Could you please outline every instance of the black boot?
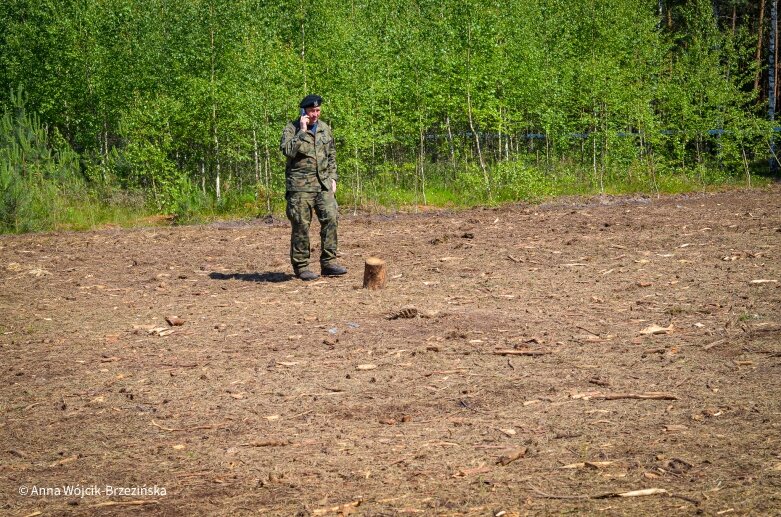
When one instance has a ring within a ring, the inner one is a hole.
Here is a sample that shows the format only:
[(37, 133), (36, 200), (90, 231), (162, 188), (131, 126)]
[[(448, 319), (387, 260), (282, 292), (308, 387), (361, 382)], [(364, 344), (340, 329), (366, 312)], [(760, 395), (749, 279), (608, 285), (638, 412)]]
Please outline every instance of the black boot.
[(308, 269), (304, 269), (297, 272), (296, 277), (304, 281), (308, 281), (317, 279), (321, 276)]
[(346, 268), (335, 263), (330, 264), (321, 266), (321, 272), (323, 276), (336, 276), (343, 275), (347, 273), (347, 269)]

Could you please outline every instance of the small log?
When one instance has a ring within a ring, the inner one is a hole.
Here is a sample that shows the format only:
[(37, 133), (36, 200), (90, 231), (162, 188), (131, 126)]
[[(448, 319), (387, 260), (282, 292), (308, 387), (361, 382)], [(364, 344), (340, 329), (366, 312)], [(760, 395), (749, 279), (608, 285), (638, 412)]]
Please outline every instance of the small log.
[(365, 267), (363, 285), (364, 288), (372, 290), (382, 289), (386, 287), (387, 283), (387, 270), (385, 261), (376, 257), (368, 257), (365, 262)]

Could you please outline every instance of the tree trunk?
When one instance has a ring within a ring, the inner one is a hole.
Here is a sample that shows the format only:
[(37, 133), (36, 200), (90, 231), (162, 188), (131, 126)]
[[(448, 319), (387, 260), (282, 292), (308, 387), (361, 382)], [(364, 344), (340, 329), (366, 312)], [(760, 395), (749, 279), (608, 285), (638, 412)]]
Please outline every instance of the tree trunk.
[(361, 187), (360, 180), (359, 155), (359, 151), (357, 142), (354, 147), (355, 167), (355, 172), (353, 182), (353, 192), (354, 206), (353, 215), (357, 215), (357, 205), (359, 201), (360, 197), (360, 191)]
[(217, 203), (221, 198), (221, 186), (219, 152), (219, 145), (217, 125), (217, 116), (216, 95), (215, 86), (216, 82), (215, 71), (215, 39), (214, 28), (210, 32), (211, 55), (210, 56), (210, 82), (212, 101), (212, 126), (214, 149), (213, 149), (215, 165), (215, 190)]
[(467, 63), (466, 62), (467, 72), (467, 97), (468, 119), (471, 131), (475, 139), (477, 153), (479, 162), (483, 175), (489, 198), (490, 200), (492, 197), (491, 187), (481, 149), (479, 136), (474, 126), (472, 112), (470, 85), (471, 81), (471, 25), (468, 30)]
[(471, 104), (471, 96), (468, 88), (467, 90), (468, 118), (470, 128), (475, 140), (479, 164), (481, 168), (488, 193), (490, 199), (492, 196), (486, 165), (482, 154), (479, 136), (473, 123)]
[(421, 124), (419, 127), (419, 161), (421, 184), (421, 189), (423, 200), (423, 205), (427, 206), (425, 170), (424, 169), (425, 156), (424, 151), (425, 151), (424, 142), (424, 131), (422, 125), (422, 117), (420, 117), (419, 123)]
[(363, 285), (364, 288), (372, 290), (383, 289), (387, 284), (387, 270), (385, 261), (376, 257), (368, 257), (365, 262), (365, 267)]
[(255, 190), (257, 195), (257, 187), (260, 183), (260, 169), (259, 152), (256, 131), (254, 127), (252, 131), (253, 139), (253, 149), (255, 180)]
[[(773, 41), (775, 49), (773, 52), (773, 59), (775, 64), (773, 70), (773, 103), (774, 107), (778, 101), (778, 69), (779, 71), (778, 62), (778, 0), (773, 0), (773, 6), (770, 12), (771, 25), (773, 33)], [(773, 111), (775, 114), (775, 109)]]
[[(771, 24), (769, 44), (768, 83), (768, 95), (769, 99), (768, 114), (770, 122), (775, 120), (776, 100), (777, 79), (776, 75), (777, 71), (777, 8), (778, 0), (771, 0)], [(770, 166), (771, 171), (774, 175), (778, 173), (778, 163), (775, 158), (776, 154), (776, 145), (772, 135), (770, 145), (771, 149)]]
[[(268, 143), (268, 139), (264, 137), (264, 180), (266, 200), (267, 214), (272, 215), (272, 209), (271, 200), (272, 192), (270, 164), (270, 153)], [(264, 115), (266, 126), (267, 128), (269, 125), (268, 110), (264, 107)]]
[(757, 32), (757, 48), (755, 60), (757, 63), (757, 70), (755, 78), (754, 89), (759, 90), (761, 74), (761, 61), (763, 34), (764, 13), (765, 7), (765, 0), (760, 0), (759, 16)]
[[(301, 33), (302, 37), (301, 48), (302, 72), (303, 78), (304, 94), (306, 95), (308, 91), (307, 86), (306, 54), (305, 39), (306, 38), (305, 25), (305, 21), (301, 21)], [(304, 4), (302, 1), (302, 7)], [(305, 20), (305, 16), (302, 18)]]
[(449, 150), (451, 164), (453, 171), (453, 180), (457, 179), (456, 178), (456, 165), (454, 145), (449, 116), (449, 115), (445, 118), (446, 125), (448, 138)]

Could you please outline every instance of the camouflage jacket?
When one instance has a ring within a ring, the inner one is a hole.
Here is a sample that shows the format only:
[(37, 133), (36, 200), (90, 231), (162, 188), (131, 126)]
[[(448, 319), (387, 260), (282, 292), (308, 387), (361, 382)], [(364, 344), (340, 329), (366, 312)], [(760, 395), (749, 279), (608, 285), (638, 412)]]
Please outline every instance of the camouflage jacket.
[(280, 146), (281, 150), (286, 157), (286, 191), (291, 192), (319, 192), (325, 190), (331, 190), (331, 179), (337, 180), (335, 147), (331, 128), (322, 120), (318, 121), (316, 132), (314, 136), (310, 131), (300, 131), (300, 121), (296, 120), (287, 124), (283, 132)]

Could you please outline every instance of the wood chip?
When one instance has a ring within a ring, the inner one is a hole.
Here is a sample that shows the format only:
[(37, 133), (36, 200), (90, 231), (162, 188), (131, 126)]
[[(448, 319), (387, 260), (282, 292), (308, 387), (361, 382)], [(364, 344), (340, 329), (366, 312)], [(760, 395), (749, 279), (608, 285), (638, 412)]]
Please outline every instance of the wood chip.
[(50, 468), (61, 466), (65, 464), (70, 463), (79, 459), (79, 455), (74, 455), (60, 460), (49, 465)]
[(561, 469), (582, 469), (588, 467), (588, 468), (597, 469), (604, 468), (615, 463), (611, 461), (601, 461), (599, 462), (582, 462), (570, 464), (559, 467)]
[(644, 489), (631, 491), (617, 494), (618, 497), (640, 497), (645, 496), (665, 494), (670, 494), (666, 489), (656, 488), (650, 488), (648, 489)]
[(466, 477), (477, 474), (487, 473), (492, 470), (488, 467), (482, 465), (478, 467), (460, 469), (455, 473), (451, 476), (454, 478)]
[(345, 504), (326, 508), (317, 509), (313, 510), (312, 515), (317, 516), (327, 515), (333, 513), (344, 516), (354, 513), (356, 508), (361, 504), (362, 500), (357, 500)]
[(520, 448), (513, 449), (506, 452), (497, 459), (497, 464), (504, 466), (525, 456), (527, 452), (527, 447), (518, 447)]
[(277, 447), (286, 446), (291, 444), (291, 440), (285, 440), (272, 439), (268, 440), (255, 441), (242, 444), (242, 446), (251, 447)]
[(184, 325), (186, 321), (183, 319), (176, 316), (166, 316), (165, 319), (168, 324), (172, 326), (180, 326)]
[(377, 368), (377, 365), (373, 364), (361, 364), (356, 366), (356, 369), (361, 371), (365, 371), (372, 370)]
[(668, 327), (663, 327), (656, 325), (651, 325), (640, 331), (640, 335), (648, 335), (667, 334), (672, 333), (674, 327), (671, 323)]

